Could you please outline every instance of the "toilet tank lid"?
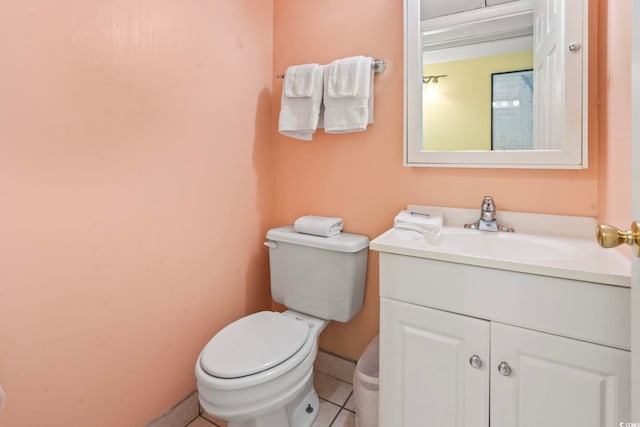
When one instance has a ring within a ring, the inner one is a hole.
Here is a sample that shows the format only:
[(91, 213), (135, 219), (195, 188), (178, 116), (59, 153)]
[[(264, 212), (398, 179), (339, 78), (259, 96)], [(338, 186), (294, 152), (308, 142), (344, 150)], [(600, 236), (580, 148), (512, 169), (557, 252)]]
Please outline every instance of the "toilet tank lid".
[(339, 234), (329, 237), (323, 237), (295, 232), (292, 225), (270, 229), (267, 233), (267, 239), (277, 242), (289, 243), (298, 245), (342, 252), (358, 252), (368, 247), (369, 241), (367, 236), (341, 232)]

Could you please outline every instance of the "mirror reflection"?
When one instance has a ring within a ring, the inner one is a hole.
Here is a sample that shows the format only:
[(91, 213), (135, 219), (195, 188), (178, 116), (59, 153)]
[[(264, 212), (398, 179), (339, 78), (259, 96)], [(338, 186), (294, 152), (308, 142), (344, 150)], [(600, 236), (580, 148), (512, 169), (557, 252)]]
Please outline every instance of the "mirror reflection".
[(404, 164), (408, 166), (544, 168), (575, 169), (587, 167), (588, 89), (587, 81), (588, 0), (424, 0), (405, 0), (405, 135)]
[[(457, 30), (448, 35), (444, 30), (436, 35), (429, 31), (430, 25), (438, 24), (438, 14), (462, 8), (461, 3), (454, 9), (430, 0), (422, 0), (423, 38), (422, 151), (454, 151), (533, 150), (533, 15), (529, 14), (516, 25), (511, 25), (509, 30), (493, 34), (494, 27), (477, 28), (474, 33), (462, 38)], [(460, 13), (456, 16), (444, 15), (452, 22), (460, 18)], [(473, 7), (479, 2), (475, 1), (467, 7)]]

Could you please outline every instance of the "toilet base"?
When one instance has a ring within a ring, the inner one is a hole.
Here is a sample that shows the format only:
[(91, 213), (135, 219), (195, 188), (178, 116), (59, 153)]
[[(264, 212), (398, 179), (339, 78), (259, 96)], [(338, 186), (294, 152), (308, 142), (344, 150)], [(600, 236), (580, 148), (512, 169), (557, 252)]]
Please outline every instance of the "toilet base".
[(318, 416), (319, 408), (319, 399), (317, 394), (313, 388), (313, 375), (311, 375), (298, 397), (284, 407), (275, 410), (269, 413), (263, 414), (256, 418), (241, 420), (229, 420), (228, 427), (310, 427)]

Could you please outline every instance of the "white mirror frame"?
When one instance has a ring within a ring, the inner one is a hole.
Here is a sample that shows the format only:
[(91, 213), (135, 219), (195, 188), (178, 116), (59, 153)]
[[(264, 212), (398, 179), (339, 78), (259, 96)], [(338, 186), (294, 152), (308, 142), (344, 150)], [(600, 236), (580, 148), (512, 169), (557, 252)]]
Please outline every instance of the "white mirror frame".
[[(542, 87), (538, 79), (547, 79), (562, 87), (550, 87), (544, 92), (536, 90), (534, 105), (534, 139), (545, 138), (558, 141), (559, 150), (470, 151), (434, 152), (422, 151), (422, 74), (423, 60), (422, 23), (420, 19), (420, 0), (404, 0), (405, 42), (404, 46), (405, 64), (404, 95), (404, 166), (421, 167), (505, 168), (568, 169), (587, 169), (588, 150), (588, 0), (558, 0), (561, 18), (568, 15), (572, 18), (563, 28), (558, 39), (564, 53), (556, 60), (565, 67), (564, 79), (557, 79), (557, 73), (535, 73), (534, 87)], [(430, 20), (429, 30), (434, 34), (450, 31), (464, 32), (469, 22), (460, 21), (457, 28), (451, 28), (451, 19), (435, 18)], [(502, 6), (506, 13), (518, 13), (519, 6), (508, 3)], [(533, 0), (529, 2), (513, 2), (533, 4), (537, 7), (546, 0)], [(481, 18), (485, 12), (481, 9), (468, 15)], [(580, 49), (569, 51), (569, 45), (579, 43)], [(534, 9), (534, 19), (540, 21), (538, 11)], [(541, 22), (534, 22), (534, 28), (540, 28)], [(535, 106), (545, 104), (544, 110)], [(567, 4), (571, 6), (572, 10), (566, 11)], [(534, 33), (534, 45), (538, 38)], [(550, 96), (560, 92), (561, 96)]]

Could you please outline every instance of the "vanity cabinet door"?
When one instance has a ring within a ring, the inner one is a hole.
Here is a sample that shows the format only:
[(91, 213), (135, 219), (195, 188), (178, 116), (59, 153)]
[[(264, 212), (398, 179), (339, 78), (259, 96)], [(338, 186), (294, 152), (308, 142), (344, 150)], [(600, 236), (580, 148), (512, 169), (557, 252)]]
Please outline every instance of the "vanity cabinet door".
[(489, 322), (482, 320), (387, 299), (381, 297), (380, 360), (380, 398), (379, 419), (381, 427), (487, 427), (489, 407)]
[(559, 426), (604, 427), (615, 426), (630, 420), (630, 353), (626, 351), (492, 322), (491, 329), (491, 427), (539, 426), (550, 427)]

